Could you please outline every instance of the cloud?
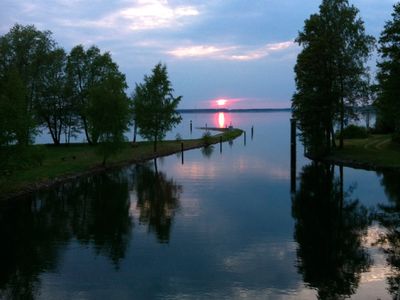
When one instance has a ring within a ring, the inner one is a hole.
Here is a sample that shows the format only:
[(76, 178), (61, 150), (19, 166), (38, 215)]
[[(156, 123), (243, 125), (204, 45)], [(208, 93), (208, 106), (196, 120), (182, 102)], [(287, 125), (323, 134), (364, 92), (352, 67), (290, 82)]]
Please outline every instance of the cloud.
[(220, 47), (204, 45), (201, 45), (197, 46), (193, 46), (176, 48), (176, 49), (167, 52), (167, 53), (175, 57), (181, 58), (185, 58), (190, 57), (188, 58), (199, 57), (223, 57), (225, 52), (234, 49), (234, 47)]
[(170, 28), (176, 26), (181, 26), (186, 18), (196, 16), (200, 14), (199, 10), (194, 6), (183, 5), (179, 6), (172, 6), (165, 0), (136, 0), (133, 5), (123, 7), (106, 15), (99, 19), (95, 20), (63, 20), (59, 21), (64, 25), (79, 27), (112, 29), (121, 30), (139, 31), (166, 28)]
[(297, 45), (292, 41), (283, 41), (285, 42), (274, 43), (270, 43), (258, 48), (251, 50), (246, 49), (242, 46), (233, 46), (223, 47), (211, 45), (202, 45), (182, 47), (176, 48), (172, 50), (167, 51), (167, 55), (168, 54), (174, 57), (181, 58), (210, 58), (226, 60), (242, 61), (246, 61), (255, 60), (261, 59), (275, 52), (281, 52), (294, 47)]

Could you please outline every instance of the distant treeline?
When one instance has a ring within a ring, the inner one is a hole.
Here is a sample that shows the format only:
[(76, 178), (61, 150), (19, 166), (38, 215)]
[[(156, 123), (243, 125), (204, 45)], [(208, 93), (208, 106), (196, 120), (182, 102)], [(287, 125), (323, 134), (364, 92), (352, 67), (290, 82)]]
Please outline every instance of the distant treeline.
[(270, 108), (250, 109), (232, 109), (222, 108), (218, 108), (216, 109), (178, 109), (177, 112), (182, 113), (215, 113), (219, 112), (234, 113), (253, 113), (272, 112), (290, 112), (292, 108)]

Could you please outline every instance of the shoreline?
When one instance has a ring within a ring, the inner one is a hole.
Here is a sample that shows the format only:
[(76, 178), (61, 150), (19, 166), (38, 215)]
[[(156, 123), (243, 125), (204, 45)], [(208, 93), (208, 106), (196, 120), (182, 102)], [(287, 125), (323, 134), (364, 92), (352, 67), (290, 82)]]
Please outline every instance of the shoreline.
[(339, 166), (349, 167), (355, 169), (359, 169), (369, 171), (400, 171), (400, 166), (391, 166), (378, 164), (370, 162), (355, 160), (357, 159), (348, 159), (338, 158), (331, 155), (330, 155), (326, 157), (318, 158), (314, 158), (308, 155), (306, 155), (307, 158), (314, 161), (319, 162), (333, 164)]
[(331, 164), (370, 171), (400, 171), (400, 145), (391, 141), (391, 136), (388, 134), (371, 134), (366, 138), (344, 139), (344, 148), (340, 149), (339, 148), (333, 149), (333, 152), (323, 157), (316, 158), (309, 155), (305, 155), (310, 159)]
[[(211, 136), (211, 140), (208, 143), (204, 142), (202, 138), (193, 140), (190, 140), (192, 145), (185, 146), (185, 141), (188, 142), (189, 140), (176, 141), (178, 147), (175, 149), (162, 149), (162, 141), (159, 145), (159, 148), (157, 152), (152, 152), (141, 156), (126, 160), (109, 163), (104, 167), (100, 164), (94, 165), (83, 171), (66, 174), (62, 174), (53, 178), (25, 184), (15, 191), (7, 192), (0, 194), (0, 201), (7, 201), (12, 199), (16, 199), (24, 197), (34, 192), (46, 189), (83, 177), (99, 174), (127, 166), (146, 162), (158, 158), (163, 157), (182, 152), (181, 143), (183, 143), (183, 151), (187, 151), (200, 148), (219, 143), (220, 141), (220, 137), (222, 137), (222, 142), (233, 140), (242, 135), (244, 131), (236, 128), (230, 131), (222, 129), (218, 129), (221, 133)], [(234, 133), (233, 138), (226, 134)], [(140, 141), (139, 143), (136, 147), (140, 147)], [(130, 146), (135, 148), (134, 144)], [(164, 141), (168, 143), (172, 141)]]

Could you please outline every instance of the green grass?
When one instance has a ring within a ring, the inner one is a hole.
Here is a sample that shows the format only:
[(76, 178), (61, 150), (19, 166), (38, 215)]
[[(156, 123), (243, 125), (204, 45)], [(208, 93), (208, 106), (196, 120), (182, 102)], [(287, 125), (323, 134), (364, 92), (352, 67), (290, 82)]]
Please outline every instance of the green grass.
[[(69, 145), (61, 145), (57, 146), (49, 145), (44, 146), (42, 145), (31, 147), (39, 147), (40, 151), (44, 151), (44, 159), (41, 165), (33, 166), (20, 170), (15, 171), (9, 175), (0, 177), (0, 198), (5, 197), (9, 194), (15, 193), (29, 189), (33, 189), (39, 185), (54, 182), (54, 180), (81, 173), (104, 169), (101, 165), (103, 159), (96, 154), (96, 146), (90, 146), (86, 144), (73, 144)], [(154, 154), (152, 142), (139, 142), (135, 144), (127, 143), (121, 152), (114, 156), (109, 158), (106, 165), (108, 168), (126, 164), (145, 161), (157, 157), (176, 153), (181, 151), (181, 142), (184, 146), (184, 150), (198, 148), (204, 146), (204, 141), (201, 139), (191, 139), (193, 140), (171, 141), (163, 141), (158, 143), (157, 152)], [(234, 139), (242, 134), (242, 130), (235, 129), (230, 131), (226, 130), (221, 133), (211, 137), (211, 143), (219, 143), (221, 135), (223, 141)]]
[(341, 162), (339, 161), (351, 162), (368, 165), (372, 168), (400, 168), (400, 144), (392, 143), (390, 135), (371, 135), (367, 138), (363, 139), (351, 139), (345, 140), (344, 147), (343, 149), (337, 150), (327, 158), (335, 161)]

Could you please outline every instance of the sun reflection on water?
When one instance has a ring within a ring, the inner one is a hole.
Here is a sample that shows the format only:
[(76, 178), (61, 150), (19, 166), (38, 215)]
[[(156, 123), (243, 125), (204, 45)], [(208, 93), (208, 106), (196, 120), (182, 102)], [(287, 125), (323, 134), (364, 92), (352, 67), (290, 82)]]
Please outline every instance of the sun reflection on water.
[(219, 112), (218, 115), (218, 123), (220, 128), (224, 128), (225, 126), (225, 114), (223, 112)]
[(215, 114), (214, 118), (216, 126), (220, 128), (225, 128), (232, 124), (227, 124), (232, 122), (230, 120), (230, 115), (224, 112), (219, 112)]

